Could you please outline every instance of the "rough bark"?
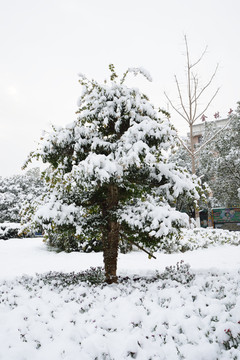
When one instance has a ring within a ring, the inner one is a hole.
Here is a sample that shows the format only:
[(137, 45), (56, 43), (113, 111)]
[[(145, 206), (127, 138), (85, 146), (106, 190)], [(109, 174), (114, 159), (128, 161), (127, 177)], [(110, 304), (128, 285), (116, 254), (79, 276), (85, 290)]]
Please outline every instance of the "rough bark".
[(106, 226), (103, 232), (103, 253), (105, 272), (105, 277), (106, 282), (110, 284), (117, 282), (117, 259), (118, 255), (119, 233), (119, 225), (117, 221), (113, 215), (112, 212), (118, 204), (118, 189), (117, 185), (111, 184), (108, 189), (108, 196), (104, 208), (102, 208), (103, 216), (106, 220)]

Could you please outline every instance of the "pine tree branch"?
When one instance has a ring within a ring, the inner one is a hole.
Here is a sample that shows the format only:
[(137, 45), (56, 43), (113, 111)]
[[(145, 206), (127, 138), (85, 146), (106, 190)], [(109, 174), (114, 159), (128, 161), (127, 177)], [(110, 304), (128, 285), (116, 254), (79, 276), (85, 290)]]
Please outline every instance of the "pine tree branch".
[(141, 250), (148, 254), (149, 256), (155, 259), (157, 259), (154, 255), (145, 249), (141, 246), (139, 245), (134, 241), (129, 239), (122, 233), (121, 232), (121, 236), (127, 241), (131, 243), (137, 247)]

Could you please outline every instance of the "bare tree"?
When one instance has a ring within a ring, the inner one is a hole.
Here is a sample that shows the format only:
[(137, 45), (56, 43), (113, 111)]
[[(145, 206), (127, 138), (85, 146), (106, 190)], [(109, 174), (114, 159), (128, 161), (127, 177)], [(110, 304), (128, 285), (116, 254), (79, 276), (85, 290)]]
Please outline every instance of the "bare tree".
[[(175, 76), (175, 81), (180, 102), (180, 106), (175, 105), (166, 93), (164, 93), (172, 108), (187, 122), (189, 126), (190, 140), (190, 146), (184, 143), (180, 137), (178, 138), (182, 144), (187, 150), (191, 158), (192, 168), (192, 173), (196, 175), (196, 157), (198, 150), (196, 150), (194, 146), (193, 129), (193, 125), (198, 119), (202, 118), (203, 121), (205, 116), (204, 114), (207, 110), (219, 91), (219, 87), (208, 100), (203, 107), (200, 104), (204, 94), (205, 96), (206, 91), (210, 86), (217, 72), (218, 64), (210, 77), (210, 79), (201, 87), (198, 74), (195, 70), (197, 66), (201, 61), (205, 55), (207, 50), (207, 46), (200, 56), (195, 62), (191, 62), (187, 38), (185, 34), (184, 38), (185, 44), (185, 51), (187, 70), (187, 79), (186, 84), (184, 87), (186, 94), (184, 97), (184, 92), (182, 88), (176, 75)], [(200, 226), (200, 221), (198, 208), (196, 205), (195, 212), (195, 218), (198, 226)], [(217, 132), (209, 141), (213, 139), (217, 134)], [(201, 148), (206, 145), (206, 143), (201, 146)]]

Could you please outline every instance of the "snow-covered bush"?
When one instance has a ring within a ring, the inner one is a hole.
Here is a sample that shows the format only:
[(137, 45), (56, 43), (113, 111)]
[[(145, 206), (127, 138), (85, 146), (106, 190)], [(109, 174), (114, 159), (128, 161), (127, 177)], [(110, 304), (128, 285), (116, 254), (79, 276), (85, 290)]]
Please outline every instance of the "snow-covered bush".
[(163, 280), (157, 278), (153, 281), (146, 281), (144, 277), (132, 278), (107, 288), (103, 282), (105, 273), (99, 268), (76, 273), (52, 272), (33, 276), (25, 275), (9, 280), (0, 280), (0, 313), (2, 321), (0, 323), (0, 358), (16, 360), (23, 359), (47, 359), (51, 351), (51, 360), (68, 359), (76, 359), (80, 353), (82, 359), (109, 359), (124, 360), (135, 359), (188, 360), (229, 360), (239, 359), (240, 325), (239, 308), (240, 286), (240, 273), (236, 271), (225, 272), (220, 268), (213, 271), (195, 271), (196, 277), (186, 284), (169, 277)]
[(6, 240), (10, 238), (18, 238), (19, 236), (20, 224), (18, 223), (12, 223), (7, 222), (3, 223), (0, 223), (0, 239)]
[(160, 276), (161, 279), (168, 279), (179, 282), (179, 283), (184, 284), (190, 283), (194, 278), (196, 276), (190, 272), (190, 266), (189, 264), (185, 264), (183, 260), (182, 260), (176, 264), (172, 266), (166, 267), (164, 273), (163, 272)]
[(182, 228), (180, 234), (177, 236), (173, 236), (173, 238), (166, 237), (157, 243), (154, 248), (148, 250), (169, 254), (207, 248), (211, 246), (226, 245), (233, 245), (237, 246), (240, 245), (240, 232), (236, 231), (232, 231), (220, 229), (202, 228), (196, 228), (190, 229)]
[(233, 245), (237, 246), (240, 245), (240, 232), (220, 229), (200, 228), (195, 228), (193, 229), (181, 229), (180, 236), (175, 237), (170, 241), (167, 237), (155, 247), (154, 251), (158, 252), (169, 253), (183, 252), (190, 251), (202, 248), (202, 249), (207, 248), (211, 246), (224, 245)]
[(114, 67), (110, 65), (111, 74), (110, 83), (100, 84), (80, 74), (80, 81), (83, 91), (78, 103), (79, 107), (77, 120), (65, 127), (53, 127), (53, 131), (44, 135), (37, 150), (30, 157), (41, 158), (43, 162), (50, 164), (50, 170), (46, 174), (45, 178), (48, 183), (48, 191), (32, 218), (32, 222), (43, 227), (50, 244), (70, 251), (83, 247), (90, 241), (102, 242), (106, 277), (108, 283), (117, 281), (116, 270), (118, 249), (120, 237), (151, 247), (155, 246), (166, 237), (177, 236), (180, 228), (188, 225), (189, 220), (187, 215), (176, 210), (174, 204), (181, 195), (197, 200), (201, 189), (200, 182), (183, 169), (169, 162), (166, 153), (176, 144), (176, 133), (168, 119), (160, 119), (158, 114), (145, 95), (135, 88), (129, 88), (123, 83), (128, 73), (141, 74), (150, 80), (149, 74), (142, 69), (128, 69), (118, 83)]
[[(240, 320), (238, 323), (238, 326), (235, 325), (233, 330), (229, 328), (224, 330), (227, 338), (223, 342), (223, 344), (226, 349), (226, 350), (230, 350), (232, 348), (239, 349), (240, 345)], [(237, 330), (236, 328), (237, 326)]]
[(240, 245), (240, 232), (231, 231), (219, 229), (204, 229), (199, 228), (195, 229), (188, 229), (187, 232), (184, 228), (181, 235), (178, 239), (178, 244), (177, 251), (183, 252), (191, 250), (195, 250), (199, 248), (208, 248), (209, 246), (224, 245), (228, 244), (229, 245), (236, 245), (236, 246)]
[(91, 267), (91, 268), (81, 272), (77, 273), (73, 272), (69, 273), (59, 272), (51, 272), (43, 274), (36, 274), (36, 279), (30, 278), (29, 282), (25, 277), (23, 283), (28, 284), (25, 286), (29, 287), (33, 281), (36, 283), (42, 283), (45, 285), (50, 285), (50, 286), (66, 288), (72, 285), (76, 286), (83, 282), (90, 284), (100, 284), (104, 283), (104, 273), (102, 267)]

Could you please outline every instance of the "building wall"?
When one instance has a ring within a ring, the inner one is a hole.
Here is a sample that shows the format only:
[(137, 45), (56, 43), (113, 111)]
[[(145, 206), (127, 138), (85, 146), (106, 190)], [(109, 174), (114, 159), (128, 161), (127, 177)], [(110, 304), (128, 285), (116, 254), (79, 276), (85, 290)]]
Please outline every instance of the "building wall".
[[(204, 121), (203, 123), (195, 124), (193, 126), (193, 136), (194, 144), (197, 144), (201, 142), (201, 139), (204, 133), (205, 125)], [(224, 126), (225, 126), (228, 120), (229, 119), (220, 119), (210, 122), (215, 124), (213, 125), (216, 127), (216, 131), (217, 131)], [(189, 137), (189, 134), (188, 135)]]

